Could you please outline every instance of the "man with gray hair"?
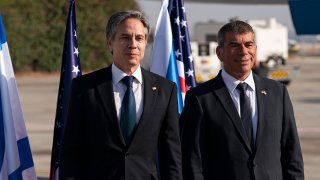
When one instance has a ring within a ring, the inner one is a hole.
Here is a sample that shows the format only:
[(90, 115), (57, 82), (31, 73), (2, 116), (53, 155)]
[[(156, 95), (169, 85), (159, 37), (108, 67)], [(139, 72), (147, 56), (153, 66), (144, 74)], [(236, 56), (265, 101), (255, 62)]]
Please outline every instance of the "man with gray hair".
[[(157, 75), (147, 71), (140, 67), (140, 62), (144, 55), (149, 29), (148, 23), (142, 13), (135, 11), (117, 12), (111, 16), (106, 27), (107, 44), (112, 55), (113, 62), (110, 66), (82, 76), (73, 80), (72, 92), (62, 147), (60, 173), (60, 179), (72, 179), (141, 180), (158, 179), (159, 175), (164, 180), (182, 180), (181, 165), (181, 157), (177, 101), (177, 90), (175, 84)], [(157, 164), (157, 154), (159, 160)]]
[(182, 128), (182, 153), (183, 175), (184, 180), (283, 180), (304, 180), (303, 160), (291, 101), (286, 87), (282, 84), (273, 80), (260, 77), (252, 72), (252, 68), (256, 60), (256, 53), (257, 47), (254, 38), (254, 31), (248, 23), (237, 20), (224, 25), (218, 32), (218, 46), (216, 50), (217, 56), (223, 64), (223, 68), (216, 77), (188, 91), (186, 95), (185, 105), (181, 116)]

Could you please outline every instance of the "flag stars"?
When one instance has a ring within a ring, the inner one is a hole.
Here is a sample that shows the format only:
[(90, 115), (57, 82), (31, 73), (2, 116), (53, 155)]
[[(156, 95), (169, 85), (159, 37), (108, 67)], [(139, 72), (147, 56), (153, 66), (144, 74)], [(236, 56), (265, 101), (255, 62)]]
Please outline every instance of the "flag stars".
[(180, 24), (180, 20), (178, 16), (176, 19), (175, 17), (175, 22), (178, 26)]
[(189, 69), (188, 70), (186, 73), (188, 76), (188, 77), (193, 76), (193, 70)]
[(181, 8), (183, 12), (184, 14), (185, 12), (185, 7), (183, 5)]
[(182, 19), (181, 23), (180, 23), (182, 28), (185, 27), (187, 27), (187, 21), (183, 20)]
[(185, 36), (181, 35), (180, 36), (181, 41), (185, 42), (184, 41)]
[(80, 66), (74, 66), (73, 64), (73, 68), (72, 72), (76, 73), (77, 76), (79, 72), (80, 72), (79, 67)]
[(74, 55), (75, 53), (78, 58), (79, 52), (78, 48), (74, 47)]
[(180, 58), (178, 57), (182, 54), (179, 50), (178, 48), (175, 52), (175, 53), (176, 58)]
[(74, 32), (74, 36), (77, 37), (77, 33), (75, 29)]
[(61, 127), (61, 123), (59, 122), (57, 122), (56, 125), (59, 129)]
[(191, 55), (190, 54), (188, 58), (190, 62), (193, 62), (193, 56)]

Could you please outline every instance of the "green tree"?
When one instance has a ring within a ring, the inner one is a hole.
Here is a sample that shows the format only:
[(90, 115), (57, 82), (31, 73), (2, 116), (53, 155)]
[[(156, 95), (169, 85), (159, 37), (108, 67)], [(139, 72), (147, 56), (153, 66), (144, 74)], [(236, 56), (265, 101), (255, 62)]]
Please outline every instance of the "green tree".
[[(32, 0), (0, 0), (0, 13), (2, 14), (13, 64), (15, 71), (59, 71), (61, 66), (63, 43), (69, 4), (69, 0), (40, 1)], [(103, 67), (110, 64), (111, 60), (106, 46), (105, 27), (108, 18), (113, 12), (131, 9), (134, 10), (139, 10), (138, 3), (134, 0), (102, 0), (76, 1), (76, 11), (77, 31), (80, 54), (81, 65), (83, 70), (92, 70)]]

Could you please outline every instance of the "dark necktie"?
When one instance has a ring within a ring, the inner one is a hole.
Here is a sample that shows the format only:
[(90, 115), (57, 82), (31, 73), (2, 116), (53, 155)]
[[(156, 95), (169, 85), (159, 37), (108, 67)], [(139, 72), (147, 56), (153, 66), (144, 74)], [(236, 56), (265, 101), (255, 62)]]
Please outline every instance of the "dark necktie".
[(248, 96), (247, 96), (245, 92), (247, 88), (248, 85), (245, 83), (239, 83), (237, 87), (240, 93), (240, 109), (241, 119), (245, 129), (248, 139), (250, 143), (251, 147), (254, 147), (253, 135), (252, 118), (252, 110), (250, 104), (250, 100)]
[(132, 87), (133, 80), (134, 76), (126, 76), (121, 80), (127, 87), (127, 89), (124, 96), (121, 107), (120, 121), (120, 125), (124, 139), (127, 145), (131, 142), (131, 141), (136, 124), (136, 108), (135, 99)]

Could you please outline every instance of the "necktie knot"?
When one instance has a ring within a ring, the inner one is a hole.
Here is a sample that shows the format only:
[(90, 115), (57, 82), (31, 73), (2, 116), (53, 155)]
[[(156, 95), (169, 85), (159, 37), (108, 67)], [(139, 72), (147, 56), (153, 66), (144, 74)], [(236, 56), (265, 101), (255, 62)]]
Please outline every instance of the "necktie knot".
[(127, 88), (130, 87), (132, 88), (133, 80), (134, 77), (132, 76), (125, 76), (121, 81), (125, 84)]
[(236, 88), (237, 89), (242, 93), (245, 92), (248, 86), (247, 83), (243, 82), (244, 83), (239, 83)]

